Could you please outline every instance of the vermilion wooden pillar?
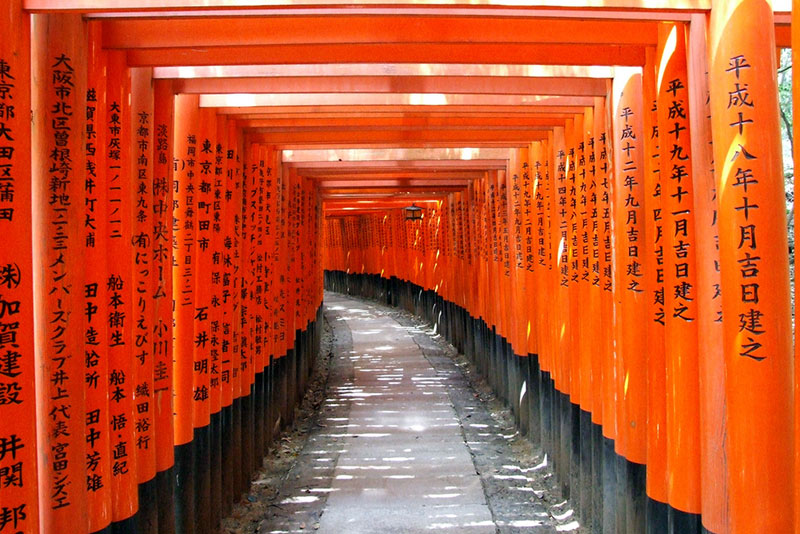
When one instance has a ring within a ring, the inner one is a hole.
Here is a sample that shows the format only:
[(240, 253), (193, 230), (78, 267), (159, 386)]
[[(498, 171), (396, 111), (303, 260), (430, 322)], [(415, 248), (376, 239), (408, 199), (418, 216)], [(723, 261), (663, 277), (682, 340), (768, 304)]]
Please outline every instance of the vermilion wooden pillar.
[(235, 468), (242, 460), (242, 405), (243, 389), (242, 370), (243, 358), (241, 346), (242, 336), (242, 305), (243, 269), (241, 249), (242, 245), (242, 214), (244, 173), (243, 168), (243, 153), (244, 141), (243, 136), (234, 123), (229, 126), (229, 139), (233, 151), (231, 155), (232, 165), (235, 171), (229, 178), (232, 192), (231, 199), (232, 222), (230, 223), (230, 265), (226, 265), (226, 274), (230, 274), (230, 281), (232, 305), (232, 315), (230, 319), (232, 328), (231, 341), (232, 415), (232, 455), (234, 459), (232, 481), (232, 490), (234, 496), (245, 487), (246, 482), (241, 475), (241, 470)]
[(709, 82), (716, 182), (719, 208), (719, 239), (724, 327), (724, 359), (726, 368), (727, 428), (726, 452), (728, 480), (729, 532), (791, 532), (794, 504), (788, 496), (794, 491), (794, 440), (792, 428), (794, 412), (793, 365), (791, 349), (787, 236), (777, 95), (774, 19), (770, 1), (736, 0), (712, 3), (709, 37)]
[(665, 322), (664, 256), (665, 252), (663, 184), (661, 170), (660, 134), (658, 120), (656, 82), (657, 76), (656, 49), (648, 46), (643, 74), (644, 150), (644, 171), (645, 241), (644, 245), (645, 265), (645, 283), (647, 312), (644, 327), (647, 358), (647, 471), (646, 490), (648, 498), (647, 521), (647, 532), (654, 534), (664, 531), (667, 527), (667, 501), (666, 383), (665, 378), (666, 369), (664, 328)]
[(223, 217), (221, 230), (220, 269), (220, 366), (222, 425), (222, 475), (221, 479), (222, 513), (227, 515), (232, 507), (237, 488), (235, 474), (235, 466), (240, 460), (240, 444), (236, 438), (237, 427), (236, 423), (237, 411), (236, 399), (238, 395), (236, 380), (237, 352), (236, 315), (238, 308), (235, 298), (236, 286), (235, 279), (238, 274), (235, 267), (238, 257), (236, 223), (241, 212), (241, 202), (236, 200), (238, 173), (236, 123), (231, 120), (224, 120), (222, 133), (218, 128), (218, 136), (225, 139), (224, 164), (224, 174), (221, 179)]
[(621, 507), (626, 506), (625, 520), (627, 532), (641, 532), (644, 528), (644, 465), (646, 461), (647, 405), (646, 381), (647, 374), (644, 331), (638, 320), (646, 314), (647, 297), (645, 285), (645, 255), (646, 244), (644, 196), (644, 153), (645, 149), (643, 128), (644, 108), (642, 97), (642, 78), (640, 73), (631, 71), (618, 72), (614, 80), (614, 139), (615, 169), (614, 198), (615, 230), (617, 289), (620, 299), (617, 334), (618, 338), (617, 393), (618, 421), (617, 452), (628, 460), (625, 466), (623, 483), (618, 473), (618, 484), (625, 484), (624, 503), (617, 503)]
[[(566, 256), (563, 267), (567, 290), (565, 295), (568, 305), (566, 320), (565, 338), (567, 343), (564, 354), (565, 379), (570, 405), (569, 423), (570, 427), (570, 447), (577, 445), (577, 413), (571, 413), (580, 406), (580, 382), (581, 376), (579, 334), (580, 328), (580, 319), (578, 285), (578, 225), (577, 202), (578, 192), (576, 155), (578, 142), (583, 122), (580, 114), (566, 120), (565, 135), (565, 182), (567, 201), (565, 217), (566, 239), (564, 244)], [(575, 454), (578, 449), (573, 449), (570, 458), (571, 488), (578, 490), (576, 477), (579, 467), (579, 457)], [(570, 492), (570, 496), (579, 503), (579, 494)]]
[[(13, 464), (17, 457), (23, 460), (19, 446), (25, 444), (27, 454), (37, 450), (40, 529), (45, 532), (87, 531), (88, 515), (86, 491), (85, 374), (83, 317), (77, 310), (84, 310), (83, 283), (83, 232), (85, 192), (82, 171), (85, 167), (85, 147), (82, 140), (86, 91), (86, 26), (79, 15), (36, 15), (33, 22), (32, 73), (33, 146), (31, 176), (33, 214), (34, 280), (38, 289), (34, 298), (35, 319), (40, 326), (36, 332), (36, 352), (37, 444), (31, 443), (32, 434), (3, 435), (3, 464)], [(12, 89), (20, 98), (20, 117), (25, 118), (27, 98), (19, 93), (27, 90), (26, 67), (9, 57), (9, 67), (17, 64), (19, 71), (8, 71), (20, 85)], [(3, 290), (3, 323), (15, 323), (17, 313), (29, 313), (22, 299), (9, 302)], [(10, 512), (24, 528), (35, 523), (33, 504), (27, 513), (16, 506)], [(20, 159), (26, 154), (23, 129), (15, 137), (22, 142)], [(5, 326), (2, 339), (14, 336), (11, 326)], [(17, 349), (6, 343), (0, 350)], [(100, 299), (106, 296), (102, 286), (98, 293)], [(21, 241), (19, 246), (28, 247), (31, 241)], [(27, 163), (17, 160), (23, 171)], [(6, 75), (6, 84), (15, 83)]]
[(109, 527), (112, 515), (111, 498), (111, 457), (109, 419), (108, 346), (108, 301), (101, 289), (105, 287), (108, 277), (107, 261), (108, 233), (104, 230), (107, 218), (106, 159), (107, 136), (106, 55), (102, 47), (100, 22), (91, 22), (89, 26), (88, 79), (86, 98), (86, 136), (85, 143), (86, 159), (84, 241), (85, 266), (84, 297), (86, 301), (84, 350), (86, 373), (87, 494), (89, 510), (89, 532), (99, 532)]
[(581, 408), (581, 460), (582, 516), (589, 529), (594, 527), (598, 509), (597, 493), (601, 484), (597, 476), (599, 464), (599, 435), (594, 431), (600, 429), (592, 424), (598, 420), (595, 414), (599, 398), (595, 393), (595, 387), (598, 382), (600, 354), (597, 350), (600, 332), (599, 241), (597, 237), (597, 193), (594, 126), (594, 107), (584, 107), (584, 121), (578, 162), (581, 182), (579, 210), (581, 215), (580, 220), (579, 245), (581, 254), (580, 275), (580, 300), (584, 303), (582, 321), (585, 338), (581, 338)]
[(211, 431), (210, 427), (212, 347), (211, 303), (212, 297), (212, 242), (214, 161), (216, 140), (216, 115), (213, 109), (201, 107), (197, 124), (197, 142), (193, 199), (194, 216), (196, 223), (195, 253), (196, 257), (195, 285), (193, 302), (194, 312), (192, 341), (193, 345), (192, 415), (194, 431), (195, 463), (195, 529), (198, 534), (210, 533), (213, 528), (211, 517)]
[(31, 165), (31, 63), (30, 17), (22, 11), (22, 2), (13, 0), (0, 7), (0, 24), (6, 31), (0, 45), (0, 122), (4, 133), (0, 138), (0, 235), (14, 237), (5, 240), (0, 252), (0, 413), (0, 491), (0, 515), (10, 518), (7, 524), (10, 530), (24, 534), (39, 534), (39, 492), (48, 493), (37, 486), (37, 442), (36, 427), (37, 411), (34, 342), (35, 335), (33, 282), (34, 272), (31, 244), (33, 240)]
[(693, 15), (687, 33), (688, 91), (690, 114), (696, 231), (697, 261), (697, 275), (699, 370), (701, 436), (701, 483), (702, 525), (706, 530), (716, 533), (725, 532), (727, 527), (727, 498), (725, 440), (725, 368), (723, 354), (722, 290), (720, 276), (717, 191), (714, 176), (714, 161), (708, 93), (708, 62), (706, 42), (707, 15)]
[[(800, 533), (800, 449), (795, 445), (795, 458), (794, 483), (795, 489), (794, 530), (795, 534)], [(800, 9), (793, 9), (792, 16), (791, 35), (793, 64), (800, 64)], [(793, 143), (794, 169), (800, 168), (800, 122), (793, 121)], [(795, 75), (792, 79), (792, 95), (793, 109), (800, 109), (800, 77)], [(795, 443), (800, 443), (800, 402), (795, 402), (794, 416), (795, 420), (795, 431), (794, 435)], [(800, 218), (795, 203), (794, 216), (794, 242), (797, 243), (800, 236), (800, 230), (797, 223)], [(795, 329), (795, 362), (800, 361), (800, 330)], [(795, 364), (794, 375), (794, 392), (800, 391), (800, 366)], [(794, 178), (794, 190), (798, 191), (800, 181), (796, 172)]]
[(175, 464), (176, 482), (175, 518), (177, 532), (192, 534), (195, 532), (193, 430), (192, 420), (193, 398), (194, 296), (197, 248), (197, 223), (195, 191), (200, 179), (197, 175), (198, 163), (198, 97), (194, 95), (177, 95), (175, 99), (173, 141), (175, 164), (173, 190), (173, 231), (176, 248), (173, 248), (172, 269), (173, 322), (173, 357)]
[(579, 206), (580, 186), (578, 163), (579, 146), (583, 140), (583, 114), (576, 114), (573, 118), (567, 119), (565, 131), (567, 154), (566, 162), (567, 210), (567, 236), (566, 246), (568, 253), (568, 260), (565, 265), (568, 269), (568, 285), (567, 298), (569, 303), (568, 326), (566, 331), (567, 347), (565, 363), (569, 371), (569, 380), (568, 431), (562, 436), (568, 444), (570, 497), (578, 509), (582, 509), (580, 478), (581, 466), (580, 443), (580, 408), (582, 400), (582, 359), (580, 337), (582, 315), (580, 307), (580, 249), (579, 244), (580, 210)]
[(154, 324), (151, 341), (153, 349), (153, 405), (155, 432), (157, 492), (159, 499), (159, 534), (172, 534), (175, 528), (173, 496), (175, 481), (173, 473), (174, 459), (173, 392), (173, 271), (172, 265), (174, 168), (173, 163), (175, 99), (171, 80), (156, 80), (154, 84), (153, 145), (153, 190), (152, 251), (152, 266), (155, 283), (153, 292)]
[(663, 23), (659, 26), (659, 40), (657, 55), (659, 63), (657, 80), (659, 132), (665, 239), (665, 305), (667, 440), (668, 495), (670, 507), (670, 521), (673, 527), (692, 533), (699, 527), (700, 501), (700, 456), (699, 449), (683, 445), (700, 441), (700, 428), (697, 323), (697, 280), (693, 174), (688, 101), (689, 97), (686, 64), (685, 33), (683, 25)]
[(224, 413), (222, 401), (231, 382), (225, 381), (222, 369), (224, 357), (223, 350), (224, 329), (223, 325), (224, 309), (227, 303), (223, 295), (224, 250), (223, 245), (226, 210), (225, 192), (227, 163), (226, 153), (227, 143), (227, 119), (221, 115), (217, 118), (214, 149), (212, 215), (212, 264), (211, 283), (212, 287), (211, 310), (210, 392), (211, 432), (211, 462), (212, 513), (211, 524), (215, 527), (220, 524), (224, 513), (225, 495), (223, 483), (224, 459), (223, 448), (230, 435), (230, 429), (225, 428), (226, 413)]
[(250, 236), (252, 231), (251, 214), (252, 210), (251, 201), (252, 178), (255, 172), (253, 161), (258, 146), (247, 141), (243, 144), (243, 164), (241, 218), (241, 284), (240, 347), (241, 401), (242, 405), (241, 418), (241, 460), (239, 468), (242, 480), (242, 489), (246, 489), (246, 484), (253, 462), (253, 453), (255, 448), (253, 442), (253, 383), (252, 379), (253, 355), (252, 343), (253, 337), (252, 301), (251, 297), (253, 280), (251, 251), (252, 247)]
[(131, 69), (131, 89), (130, 156), (132, 249), (131, 257), (132, 275), (132, 311), (133, 391), (133, 413), (132, 420), (137, 458), (137, 479), (139, 486), (140, 509), (137, 524), (137, 532), (142, 534), (158, 532), (158, 497), (156, 487), (156, 458), (153, 337), (156, 321), (154, 301), (156, 282), (152, 245), (154, 216), (153, 211), (154, 194), (153, 187), (154, 96), (153, 91), (152, 69), (144, 68)]
[[(599, 310), (592, 310), (591, 290), (592, 286), (591, 275), (591, 267), (593, 259), (592, 240), (593, 229), (592, 225), (593, 205), (596, 185), (593, 178), (593, 153), (591, 137), (593, 133), (593, 108), (585, 108), (582, 117), (582, 126), (578, 134), (578, 141), (576, 157), (577, 163), (578, 202), (576, 207), (578, 224), (577, 235), (579, 292), (578, 299), (581, 304), (579, 346), (581, 371), (580, 372), (580, 403), (583, 414), (590, 417), (593, 407), (593, 370), (592, 365), (596, 345), (595, 338), (599, 329), (594, 323), (594, 319), (599, 317)], [(582, 423), (582, 433), (588, 432), (590, 419)], [(591, 470), (591, 463), (582, 473), (588, 475)], [(588, 441), (588, 435), (582, 435), (582, 445)], [(590, 462), (591, 458), (583, 458)], [(587, 483), (585, 488), (590, 489)], [(587, 505), (583, 504), (585, 511)]]
[(539, 387), (538, 402), (531, 406), (530, 438), (535, 445), (545, 446), (544, 434), (545, 430), (544, 424), (547, 418), (542, 408), (549, 393), (545, 391), (548, 366), (547, 360), (550, 349), (547, 314), (543, 312), (550, 302), (552, 272), (551, 235), (550, 231), (552, 188), (549, 180), (547, 150), (544, 142), (533, 142), (530, 148), (530, 158), (531, 192), (533, 200), (533, 253), (531, 258), (526, 258), (529, 271), (529, 292), (537, 293), (534, 303), (532, 331), (529, 337), (529, 350), (535, 359), (530, 362), (536, 366), (531, 368), (531, 387)]
[(554, 257), (555, 277), (553, 281), (553, 303), (557, 310), (552, 321), (553, 349), (551, 353), (551, 374), (554, 388), (553, 407), (553, 422), (554, 430), (552, 444), (555, 468), (560, 480), (561, 489), (565, 496), (569, 494), (569, 453), (571, 442), (569, 411), (570, 377), (568, 341), (570, 333), (569, 316), (569, 231), (568, 168), (566, 127), (555, 127), (551, 149), (553, 185), (556, 192), (553, 203), (552, 248)]
[(106, 174), (107, 216), (105, 229), (107, 233), (108, 275), (104, 289), (108, 307), (109, 384), (112, 461), (112, 498), (114, 527), (126, 532), (135, 532), (134, 515), (138, 509), (137, 455), (136, 451), (134, 409), (135, 382), (134, 367), (135, 322), (133, 316), (134, 285), (132, 264), (133, 218), (133, 179), (131, 175), (131, 78), (124, 52), (113, 51), (108, 53), (106, 119)]

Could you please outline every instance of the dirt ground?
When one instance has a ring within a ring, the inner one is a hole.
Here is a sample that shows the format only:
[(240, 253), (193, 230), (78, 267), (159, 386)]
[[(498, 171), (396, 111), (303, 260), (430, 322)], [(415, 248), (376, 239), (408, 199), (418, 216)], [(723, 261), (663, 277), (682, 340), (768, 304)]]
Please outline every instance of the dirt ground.
[[(477, 374), (468, 361), (428, 325), (408, 313), (369, 302), (378, 314), (389, 315), (406, 328), (438, 374), (448, 377), (448, 394), (457, 415), (496, 526), (496, 532), (503, 534), (551, 532), (584, 532), (568, 502), (560, 498), (549, 466), (541, 454), (516, 432), (511, 414), (493, 394), (484, 380)], [(294, 427), (273, 444), (260, 472), (256, 474), (250, 491), (235, 507), (232, 515), (223, 521), (222, 532), (226, 534), (259, 534), (315, 531), (324, 510), (327, 493), (341, 447), (335, 433), (325, 431), (330, 421), (347, 421), (348, 409), (346, 403), (336, 402), (329, 393), (329, 385), (340, 383), (353, 373), (345, 356), (352, 347), (352, 338), (348, 328), (335, 311), (326, 309), (321, 350), (306, 396), (297, 410)]]

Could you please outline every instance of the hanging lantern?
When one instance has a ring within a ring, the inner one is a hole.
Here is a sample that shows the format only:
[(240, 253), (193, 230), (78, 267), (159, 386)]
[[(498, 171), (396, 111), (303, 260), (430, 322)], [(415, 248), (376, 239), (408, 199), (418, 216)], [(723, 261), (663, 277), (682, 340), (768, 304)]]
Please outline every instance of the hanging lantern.
[(412, 206), (403, 208), (405, 216), (405, 220), (409, 221), (418, 221), (422, 220), (423, 216), (423, 209), (414, 205), (416, 204), (412, 204)]

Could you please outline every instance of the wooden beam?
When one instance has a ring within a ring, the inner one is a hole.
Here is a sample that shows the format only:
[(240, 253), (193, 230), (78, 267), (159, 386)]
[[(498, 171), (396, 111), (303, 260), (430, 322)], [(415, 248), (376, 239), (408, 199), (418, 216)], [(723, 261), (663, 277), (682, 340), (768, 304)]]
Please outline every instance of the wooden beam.
[(417, 109), (423, 109), (450, 106), (504, 106), (519, 107), (542, 106), (574, 106), (581, 107), (592, 106), (594, 102), (593, 97), (579, 96), (513, 95), (458, 94), (380, 93), (339, 93), (303, 94), (208, 94), (200, 95), (200, 107), (227, 108), (285, 106), (315, 106), (323, 109), (329, 106), (410, 106)]
[(338, 44), (355, 45), (377, 43), (400, 45), (442, 43), (462, 43), (485, 44), (532, 42), (539, 44), (573, 44), (656, 45), (657, 22), (584, 19), (440, 16), (408, 15), (403, 14), (366, 16), (361, 14), (332, 16), (317, 15), (312, 12), (304, 16), (278, 17), (205, 17), (157, 19), (111, 19), (103, 22), (104, 47), (124, 49), (290, 45), (323, 45)]
[[(352, 0), (153, 0), (24, 0), (25, 9), (37, 12), (62, 11), (97, 12), (153, 12), (169, 10), (216, 11), (232, 13), (261, 8), (319, 6), (353, 6)], [(677, 2), (673, 0), (539, 0), (525, 4), (531, 8), (560, 8), (619, 9), (685, 11), (706, 11), (710, 9), (710, 0), (685, 0)], [(439, 6), (444, 5), (451, 7), (465, 6), (475, 8), (485, 7), (502, 8), (519, 4), (509, 0), (473, 0), (469, 2), (454, 0), (397, 0), (392, 3), (393, 10), (400, 7)], [(358, 5), (371, 6), (386, 6), (386, 0), (361, 0)], [(787, 0), (775, 1), (775, 10), (790, 11), (791, 7)]]
[(499, 164), (509, 158), (511, 152), (506, 149), (479, 149), (455, 146), (451, 148), (425, 149), (361, 149), (284, 151), (282, 155), (283, 163), (292, 163), (298, 166), (331, 168), (342, 165), (381, 168), (443, 168), (455, 166), (461, 168), (485, 168), (488, 163)]
[(547, 129), (536, 130), (528, 129), (526, 130), (378, 130), (308, 132), (253, 133), (248, 135), (248, 139), (253, 142), (283, 146), (300, 144), (307, 145), (321, 144), (336, 145), (383, 143), (399, 144), (408, 143), (472, 143), (481, 141), (519, 144), (547, 138)]
[(511, 43), (425, 43), (403, 44), (370, 43), (366, 44), (320, 44), (245, 46), (224, 46), (204, 48), (167, 48), (133, 49), (127, 51), (129, 67), (138, 67), (267, 64), (358, 63), (382, 63), (389, 62), (412, 63), (473, 63), (581, 65), (607, 65), (640, 66), (644, 64), (644, 46), (628, 46), (587, 44), (579, 46), (567, 44)]
[(228, 94), (237, 93), (270, 94), (299, 93), (311, 94), (318, 93), (454, 93), (469, 94), (602, 96), (606, 94), (605, 80), (596, 78), (546, 77), (498, 77), (458, 76), (436, 77), (408, 76), (357, 76), (335, 77), (304, 76), (296, 77), (201, 78), (175, 80), (175, 93), (205, 93)]
[(483, 177), (485, 171), (473, 170), (443, 170), (439, 169), (425, 170), (415, 170), (393, 171), (365, 169), (340, 168), (336, 169), (307, 169), (298, 171), (300, 175), (306, 178), (321, 182), (326, 181), (346, 180), (351, 181), (390, 180), (472, 180)]
[(517, 129), (521, 128), (563, 126), (566, 118), (575, 116), (568, 114), (557, 115), (522, 117), (497, 117), (493, 116), (483, 117), (462, 116), (452, 117), (427, 116), (409, 117), (332, 117), (318, 118), (314, 116), (299, 118), (291, 118), (273, 119), (269, 118), (238, 120), (236, 125), (245, 129), (292, 129), (301, 130), (325, 128), (330, 129), (352, 128), (356, 129), (375, 128), (391, 129), (404, 128), (410, 129), (425, 128), (429, 129), (456, 128), (468, 129), (473, 128), (485, 129), (500, 128)]
[(391, 188), (406, 189), (420, 187), (454, 188), (459, 189), (466, 187), (471, 180), (456, 180), (426, 179), (419, 180), (409, 179), (383, 179), (381, 180), (324, 180), (319, 182), (320, 188), (325, 190), (356, 189), (380, 189)]
[(278, 64), (270, 65), (237, 65), (160, 67), (154, 68), (154, 79), (169, 78), (180, 79), (203, 78), (219, 78), (320, 77), (353, 77), (382, 75), (387, 76), (432, 77), (464, 76), (501, 78), (506, 77), (568, 77), (591, 78), (613, 78), (613, 67), (593, 66), (518, 64), (472, 64), (400, 63), (385, 63), (309, 64), (287, 65)]
[(552, 114), (574, 114), (583, 112), (584, 106), (574, 106), (552, 105), (546, 102), (542, 102), (535, 105), (518, 106), (508, 105), (479, 106), (458, 105), (436, 106), (396, 105), (314, 106), (280, 106), (228, 107), (219, 109), (218, 113), (238, 119), (257, 119), (277, 117), (331, 117), (338, 116), (342, 117), (375, 116), (404, 117), (412, 116), (421, 117), (458, 117), (462, 116), (479, 117), (503, 117), (512, 116), (519, 117), (548, 116)]

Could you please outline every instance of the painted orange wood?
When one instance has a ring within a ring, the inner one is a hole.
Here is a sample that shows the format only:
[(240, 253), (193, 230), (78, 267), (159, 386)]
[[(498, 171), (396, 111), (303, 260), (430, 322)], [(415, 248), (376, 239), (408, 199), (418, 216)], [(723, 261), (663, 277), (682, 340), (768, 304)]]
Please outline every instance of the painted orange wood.
[[(84, 308), (83, 292), (72, 290), (83, 286), (83, 248), (84, 184), (77, 175), (85, 165), (85, 149), (82, 138), (85, 122), (82, 114), (71, 111), (84, 109), (86, 90), (86, 26), (78, 15), (44, 15), (34, 17), (32, 32), (32, 75), (33, 145), (31, 177), (33, 216), (35, 281), (40, 290), (35, 295), (36, 316), (41, 318), (41, 327), (36, 330), (37, 446), (29, 442), (26, 446), (37, 451), (40, 529), (49, 533), (88, 528), (87, 497), (84, 484), (86, 473), (85, 401), (83, 345), (84, 341), (83, 316), (73, 312)], [(4, 435), (7, 450), (18, 450), (19, 441)], [(24, 84), (25, 68), (15, 74)], [(7, 303), (4, 308), (8, 314), (17, 307)], [(105, 297), (103, 285), (99, 290), (100, 299)], [(14, 322), (7, 314), (2, 322)], [(10, 513), (20, 519), (19, 512)]]
[(25, 534), (37, 534), (39, 530), (39, 493), (46, 494), (37, 483), (37, 468), (41, 458), (37, 453), (37, 404), (35, 376), (38, 358), (35, 353), (34, 340), (45, 328), (34, 321), (34, 254), (31, 246), (34, 236), (41, 237), (42, 226), (33, 222), (33, 199), (44, 200), (43, 192), (28, 179), (31, 175), (31, 18), (23, 12), (21, 1), (13, 0), (0, 6), (0, 25), (6, 30), (0, 42), (0, 123), (4, 132), (0, 139), (0, 166), (3, 176), (0, 180), (0, 235), (13, 237), (4, 240), (0, 252), (0, 413), (0, 479), (0, 512), (11, 530)]
[(195, 311), (193, 303), (197, 253), (197, 226), (195, 190), (199, 182), (198, 171), (198, 132), (199, 112), (197, 95), (177, 95), (175, 99), (173, 144), (175, 165), (174, 174), (173, 233), (176, 246), (173, 250), (172, 269), (172, 293), (174, 302), (173, 355), (174, 413), (175, 446), (191, 442), (193, 438), (192, 414), (193, 410), (193, 371), (194, 323)]
[(108, 527), (112, 519), (111, 492), (111, 473), (112, 457), (110, 444), (111, 434), (108, 422), (111, 418), (109, 401), (108, 317), (108, 301), (100, 288), (104, 288), (108, 279), (108, 234), (105, 230), (105, 222), (108, 218), (106, 149), (107, 145), (106, 53), (101, 47), (100, 38), (101, 24), (90, 23), (88, 45), (85, 142), (86, 161), (84, 239), (85, 278), (84, 282), (85, 314), (85, 332), (84, 347), (86, 386), (86, 452), (87, 456), (86, 469), (89, 527), (91, 533)]
[(156, 468), (159, 473), (174, 466), (174, 445), (173, 396), (174, 385), (173, 362), (173, 270), (172, 266), (173, 228), (173, 193), (174, 189), (173, 158), (175, 145), (173, 124), (175, 104), (171, 81), (155, 80), (154, 85), (154, 105), (153, 126), (154, 130), (153, 181), (153, 211), (152, 258), (156, 284), (153, 300), (155, 323), (152, 340), (154, 361), (153, 389), (154, 417), (156, 444)]
[(667, 440), (668, 496), (670, 505), (682, 511), (696, 514), (701, 512), (700, 496), (700, 450), (687, 444), (699, 444), (700, 431), (697, 281), (697, 255), (692, 158), (689, 117), (690, 113), (686, 60), (685, 31), (684, 26), (665, 23), (661, 26), (657, 56), (659, 61), (657, 82), (660, 153), (663, 199), (665, 243), (665, 305)]
[(729, 531), (733, 534), (762, 531), (791, 531), (794, 503), (786, 496), (792, 494), (795, 483), (792, 465), (795, 446), (792, 431), (794, 404), (789, 292), (787, 235), (777, 97), (776, 66), (774, 34), (770, 29), (774, 17), (769, 2), (734, 1), (716, 4), (712, 10), (709, 34), (709, 79), (711, 118), (719, 211), (719, 247), (722, 287), (723, 345), (726, 374), (726, 448), (728, 483)]

